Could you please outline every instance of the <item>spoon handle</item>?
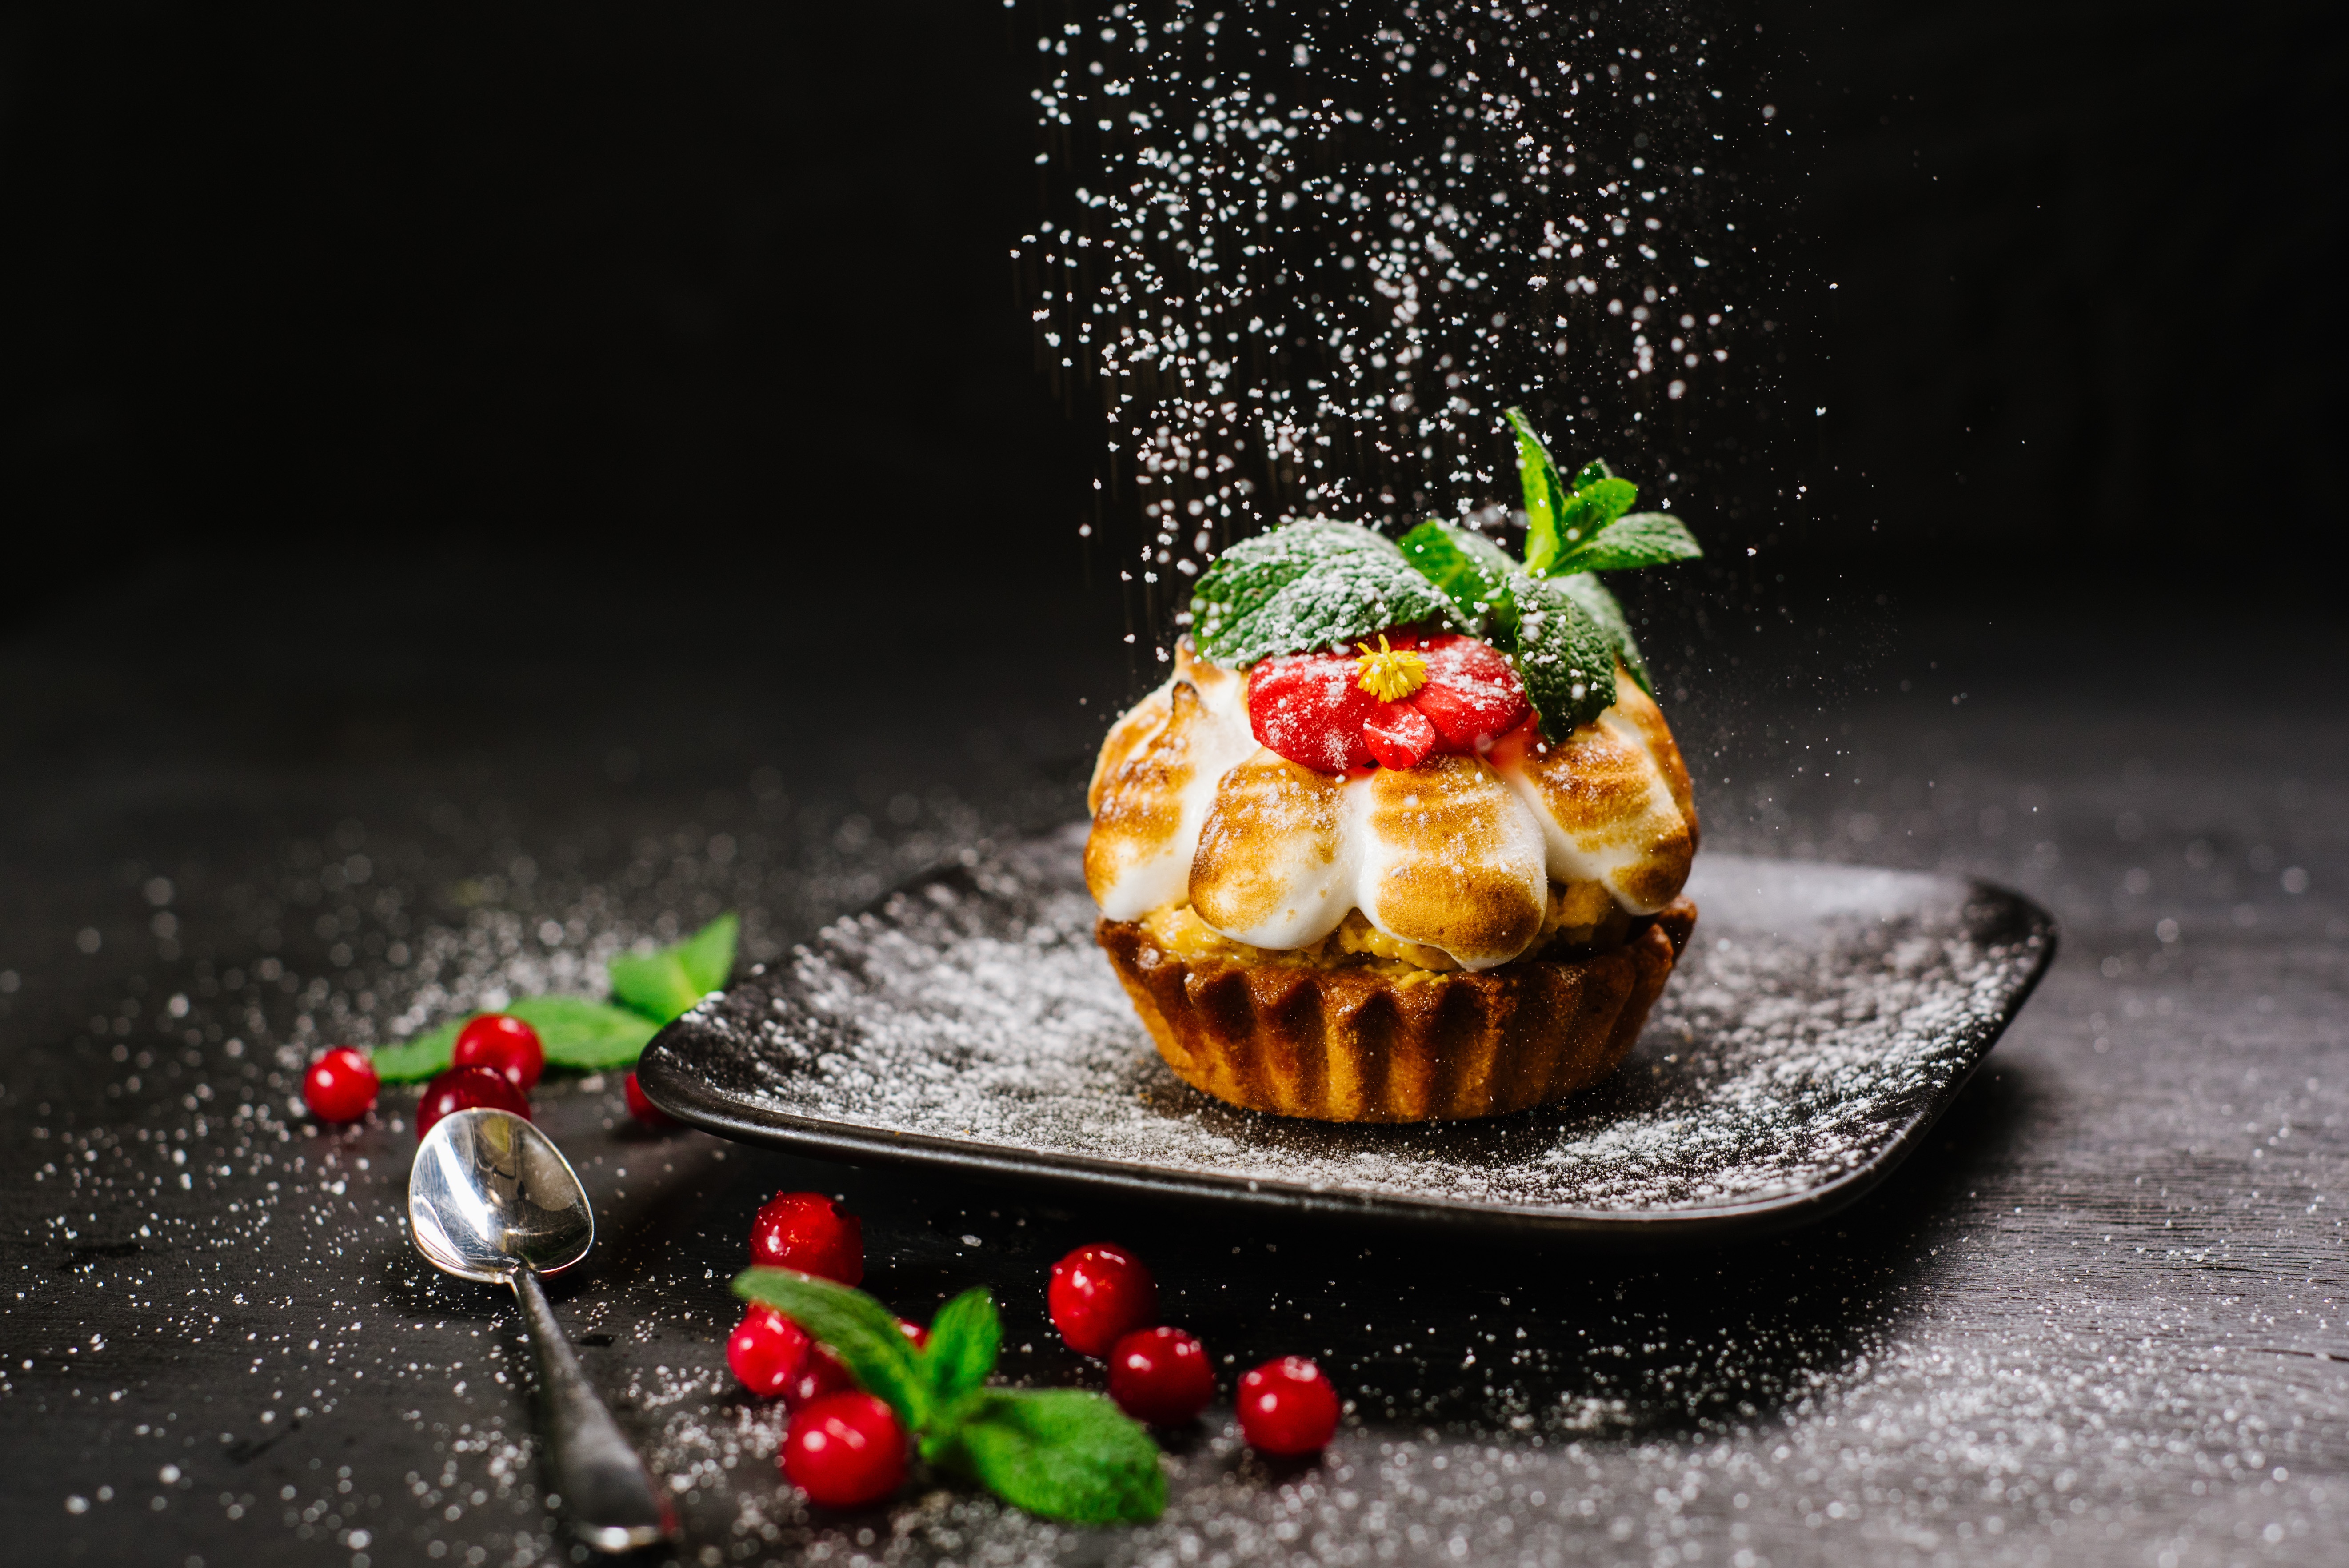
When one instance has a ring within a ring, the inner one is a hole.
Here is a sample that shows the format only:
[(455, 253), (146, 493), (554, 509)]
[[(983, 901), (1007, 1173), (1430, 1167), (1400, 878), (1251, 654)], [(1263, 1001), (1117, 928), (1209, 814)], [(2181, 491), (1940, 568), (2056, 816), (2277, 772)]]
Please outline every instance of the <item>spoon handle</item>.
[(585, 1377), (551, 1307), (537, 1273), (525, 1262), (510, 1276), (533, 1344), (539, 1385), (544, 1399), (553, 1472), (561, 1498), (581, 1539), (596, 1550), (614, 1553), (648, 1545), (675, 1532), (673, 1513), (650, 1480), (641, 1461)]

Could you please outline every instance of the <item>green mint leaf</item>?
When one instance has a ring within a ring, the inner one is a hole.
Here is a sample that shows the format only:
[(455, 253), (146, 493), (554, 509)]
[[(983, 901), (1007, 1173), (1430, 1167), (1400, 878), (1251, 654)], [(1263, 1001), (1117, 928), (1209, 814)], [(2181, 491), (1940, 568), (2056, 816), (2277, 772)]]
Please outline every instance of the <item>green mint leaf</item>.
[(1338, 647), (1395, 625), (1433, 619), (1457, 624), (1461, 618), (1445, 594), (1408, 562), (1393, 542), (1359, 525), (1319, 521), (1288, 524), (1231, 547), (1202, 574), (1192, 599), (1193, 635), (1203, 656), (1227, 668), (1243, 667), (1274, 655)]
[[(658, 1028), (725, 984), (733, 966), (740, 919), (730, 912), (685, 941), (652, 954), (623, 955), (609, 965), (613, 990), (624, 1007), (571, 995), (520, 998), (502, 1010), (531, 1024), (538, 1031), (550, 1066), (588, 1072), (632, 1066)], [(455, 1038), (475, 1014), (443, 1024), (401, 1043), (375, 1050), (370, 1058), (381, 1080), (390, 1082), (423, 1081), (450, 1068)]]
[(1611, 468), (1603, 459), (1595, 459), (1578, 470), (1571, 482), (1571, 490), (1578, 490), (1600, 480), (1616, 477)]
[(1630, 509), (1637, 497), (1637, 487), (1625, 480), (1606, 477), (1572, 493), (1559, 517), (1560, 551), (1545, 567), (1536, 568), (1528, 558), (1528, 569), (1546, 575), (1589, 569), (1573, 564), (1576, 555)]
[[(585, 1072), (632, 1066), (660, 1026), (639, 1014), (585, 998), (567, 996), (542, 996), (518, 999), (502, 1011), (531, 1024), (539, 1034), (549, 1066)], [(423, 1081), (450, 1068), (456, 1037), (478, 1013), (448, 1022), (399, 1044), (377, 1049), (369, 1057), (380, 1078), (387, 1082)]]
[(587, 1072), (633, 1066), (660, 1026), (633, 1011), (585, 998), (559, 995), (524, 998), (512, 1003), (504, 1011), (532, 1025), (540, 1036), (548, 1065)]
[(1527, 525), (1525, 551), (1526, 569), (1537, 574), (1547, 571), (1571, 542), (1563, 532), (1569, 499), (1546, 445), (1533, 429), (1522, 409), (1514, 407), (1505, 410), (1505, 418), (1516, 437), (1518, 466)]
[(1603, 528), (1585, 543), (1568, 552), (1553, 569), (1553, 574), (1630, 569), (1697, 558), (1703, 552), (1686, 528), (1675, 518), (1666, 513), (1646, 512), (1627, 515)]
[(731, 1284), (737, 1295), (771, 1307), (790, 1317), (840, 1360), (865, 1390), (888, 1402), (909, 1431), (919, 1432), (929, 1425), (933, 1410), (929, 1384), (914, 1346), (900, 1329), (895, 1315), (874, 1297), (843, 1284), (785, 1269), (755, 1266), (737, 1275)]
[(688, 978), (703, 995), (725, 987), (734, 966), (740, 931), (740, 916), (730, 912), (721, 914), (675, 949)]
[(1580, 573), (1550, 579), (1551, 583), (1575, 600), (1600, 628), (1613, 646), (1619, 662), (1628, 670), (1638, 685), (1652, 697), (1655, 692), (1631, 633), (1627, 616), (1612, 593), (1595, 576)]
[(664, 1025), (698, 1004), (708, 993), (722, 988), (731, 972), (739, 930), (739, 918), (731, 913), (722, 915), (685, 942), (647, 954), (624, 954), (612, 959), (607, 968), (613, 995), (624, 1005)]
[(981, 1387), (996, 1366), (1001, 1337), (1000, 1320), (990, 1295), (984, 1287), (974, 1287), (951, 1299), (931, 1321), (928, 1342), (918, 1357), (931, 1390), (934, 1409), (942, 1410)]
[(1156, 1446), (1146, 1431), (1102, 1395), (1079, 1389), (1023, 1390), (994, 1389), (968, 1400), (952, 1428), (924, 1445), (924, 1457), (935, 1464), (969, 1473), (1009, 1502), (1041, 1517), (1082, 1523), (1146, 1522), (1159, 1518), (1166, 1504), (1166, 1485)]
[(1614, 640), (1566, 584), (1579, 579), (1550, 580), (1521, 574), (1511, 580), (1512, 631), (1519, 676), (1540, 719), (1544, 737), (1555, 744), (1611, 706), (1616, 693)]
[(398, 1044), (376, 1048), (368, 1057), (380, 1080), (387, 1082), (411, 1082), (427, 1080), (448, 1068), (451, 1062), (454, 1041), (465, 1023), (470, 1022), (470, 1016), (447, 1023)]
[(1482, 630), (1504, 599), (1507, 579), (1518, 566), (1500, 544), (1469, 529), (1432, 518), (1405, 534), (1397, 543), (1406, 561), (1443, 589), (1474, 630)]

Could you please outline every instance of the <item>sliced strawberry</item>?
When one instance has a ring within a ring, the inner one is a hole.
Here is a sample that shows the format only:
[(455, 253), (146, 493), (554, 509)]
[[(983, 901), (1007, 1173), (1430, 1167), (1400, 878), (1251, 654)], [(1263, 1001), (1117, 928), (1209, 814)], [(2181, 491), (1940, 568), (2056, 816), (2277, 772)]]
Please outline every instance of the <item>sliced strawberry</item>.
[(1435, 750), (1440, 738), (1436, 727), (1424, 714), (1408, 701), (1381, 704), (1363, 724), (1361, 733), (1371, 753), (1382, 767), (1393, 769), (1406, 769), (1416, 766)]
[(1470, 753), (1508, 731), (1524, 719), (1530, 707), (1516, 671), (1497, 650), (1476, 639), (1452, 634), (1425, 638), (1419, 651), (1427, 663), (1428, 681), (1408, 701), (1432, 722), (1446, 752)]
[(1344, 655), (1309, 654), (1269, 658), (1256, 665), (1249, 677), (1247, 698), (1251, 729), (1259, 742), (1285, 758), (1323, 773), (1336, 774), (1370, 766), (1373, 758), (1362, 737), (1363, 722), (1380, 705), (1372, 695), (1359, 688), (1356, 659)]

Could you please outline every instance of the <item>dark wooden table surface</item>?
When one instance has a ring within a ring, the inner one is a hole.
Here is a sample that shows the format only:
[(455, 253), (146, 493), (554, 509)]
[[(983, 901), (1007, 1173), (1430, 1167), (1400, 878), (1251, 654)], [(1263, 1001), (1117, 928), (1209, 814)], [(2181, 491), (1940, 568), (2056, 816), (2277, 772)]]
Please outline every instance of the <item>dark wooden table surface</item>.
[[(1763, 671), (1849, 666), (1840, 612), (1673, 662), (1711, 843), (1764, 852), (1969, 870), (2028, 890), (2063, 922), (2055, 969), (1926, 1151), (1859, 1208), (1771, 1244), (1663, 1259), (1475, 1245), (1196, 1212), (1101, 1210), (1040, 1194), (833, 1167), (629, 1125), (614, 1081), (574, 1083), (540, 1102), (595, 1194), (604, 1240), (556, 1305), (689, 1522), (678, 1563), (2321, 1563), (2349, 1558), (2349, 717), (2339, 635), (2312, 627), (2196, 628), (2137, 605), (2099, 618), (1874, 615), (1861, 673), (1794, 689)], [(577, 1556), (543, 1502), (511, 1304), (433, 1274), (409, 1253), (398, 1212), (413, 1135), (398, 1094), (363, 1129), (323, 1135), (288, 1109), (295, 1066), (327, 1041), (385, 1037), (485, 975), (564, 981), (610, 945), (739, 907), (756, 958), (959, 843), (1065, 820), (1124, 669), (1092, 660), (1087, 625), (999, 635), (942, 723), (905, 723), (901, 667), (848, 666), (779, 627), (656, 626), (483, 653), (460, 603), (420, 624), (403, 608), (431, 568), (357, 600), (319, 586), (243, 629), (193, 615), (245, 590), (220, 572), (158, 573), (100, 615), (67, 602), (0, 652), (0, 1509), (14, 1561), (186, 1564), (523, 1563)], [(976, 1282), (1002, 1300), (1017, 1377), (1090, 1379), (1043, 1321), (1043, 1272), (1065, 1247), (1118, 1235), (1147, 1253), (1179, 1317), (1237, 1367), (1288, 1350), (1317, 1355), (1353, 1403), (1320, 1461), (1273, 1467), (1246, 1454), (1223, 1407), (1173, 1447), (1174, 1505), (1158, 1526), (1107, 1532), (1048, 1527), (966, 1492), (917, 1486), (867, 1515), (811, 1514), (775, 1478), (776, 1412), (734, 1389), (721, 1355), (749, 1215), (768, 1193), (806, 1186), (841, 1193), (865, 1218), (870, 1287), (912, 1315)]]

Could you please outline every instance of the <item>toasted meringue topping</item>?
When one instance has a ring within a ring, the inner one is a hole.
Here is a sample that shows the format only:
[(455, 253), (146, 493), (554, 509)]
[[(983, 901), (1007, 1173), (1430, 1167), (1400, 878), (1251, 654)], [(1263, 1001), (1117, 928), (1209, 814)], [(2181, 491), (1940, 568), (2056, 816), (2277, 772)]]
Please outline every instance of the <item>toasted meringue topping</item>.
[(1302, 946), (1328, 935), (1355, 905), (1355, 870), (1345, 829), (1347, 785), (1341, 778), (1321, 774), (1261, 748), (1218, 779), (1190, 868), (1189, 896), (1200, 917), (1216, 929), (1248, 945), (1284, 949)]
[(1550, 935), (1612, 923), (1592, 904), (1597, 886), (1627, 915), (1651, 914), (1678, 894), (1698, 839), (1687, 773), (1659, 709), (1626, 675), (1615, 706), (1557, 745), (1544, 745), (1528, 723), (1483, 756), (1439, 756), (1410, 769), (1319, 774), (1257, 746), (1247, 722), (1245, 678), (1198, 660), (1184, 649), (1174, 676), (1112, 727), (1088, 793), (1095, 820), (1084, 856), (1087, 884), (1110, 919), (1133, 921), (1158, 910), (1188, 905), (1207, 929), (1252, 949), (1295, 950), (1323, 942), (1357, 911), (1394, 953), (1437, 951), (1465, 969), (1485, 969), (1519, 956)]
[(1132, 921), (1159, 906), (1186, 898), (1194, 855), (1216, 783), (1233, 766), (1259, 749), (1237, 707), (1238, 678), (1221, 671), (1223, 683), (1176, 676), (1168, 691), (1166, 717), (1154, 728), (1127, 734), (1127, 753), (1099, 788), (1099, 802), (1084, 855), (1086, 882), (1107, 916)]
[(1446, 755), (1405, 770), (1379, 769), (1360, 781), (1366, 803), (1361, 820), (1361, 866), (1356, 890), (1361, 909), (1374, 926), (1402, 941), (1438, 948), (1469, 969), (1487, 968), (1520, 955), (1538, 934), (1548, 901), (1542, 835), (1491, 766), (1480, 758)]

